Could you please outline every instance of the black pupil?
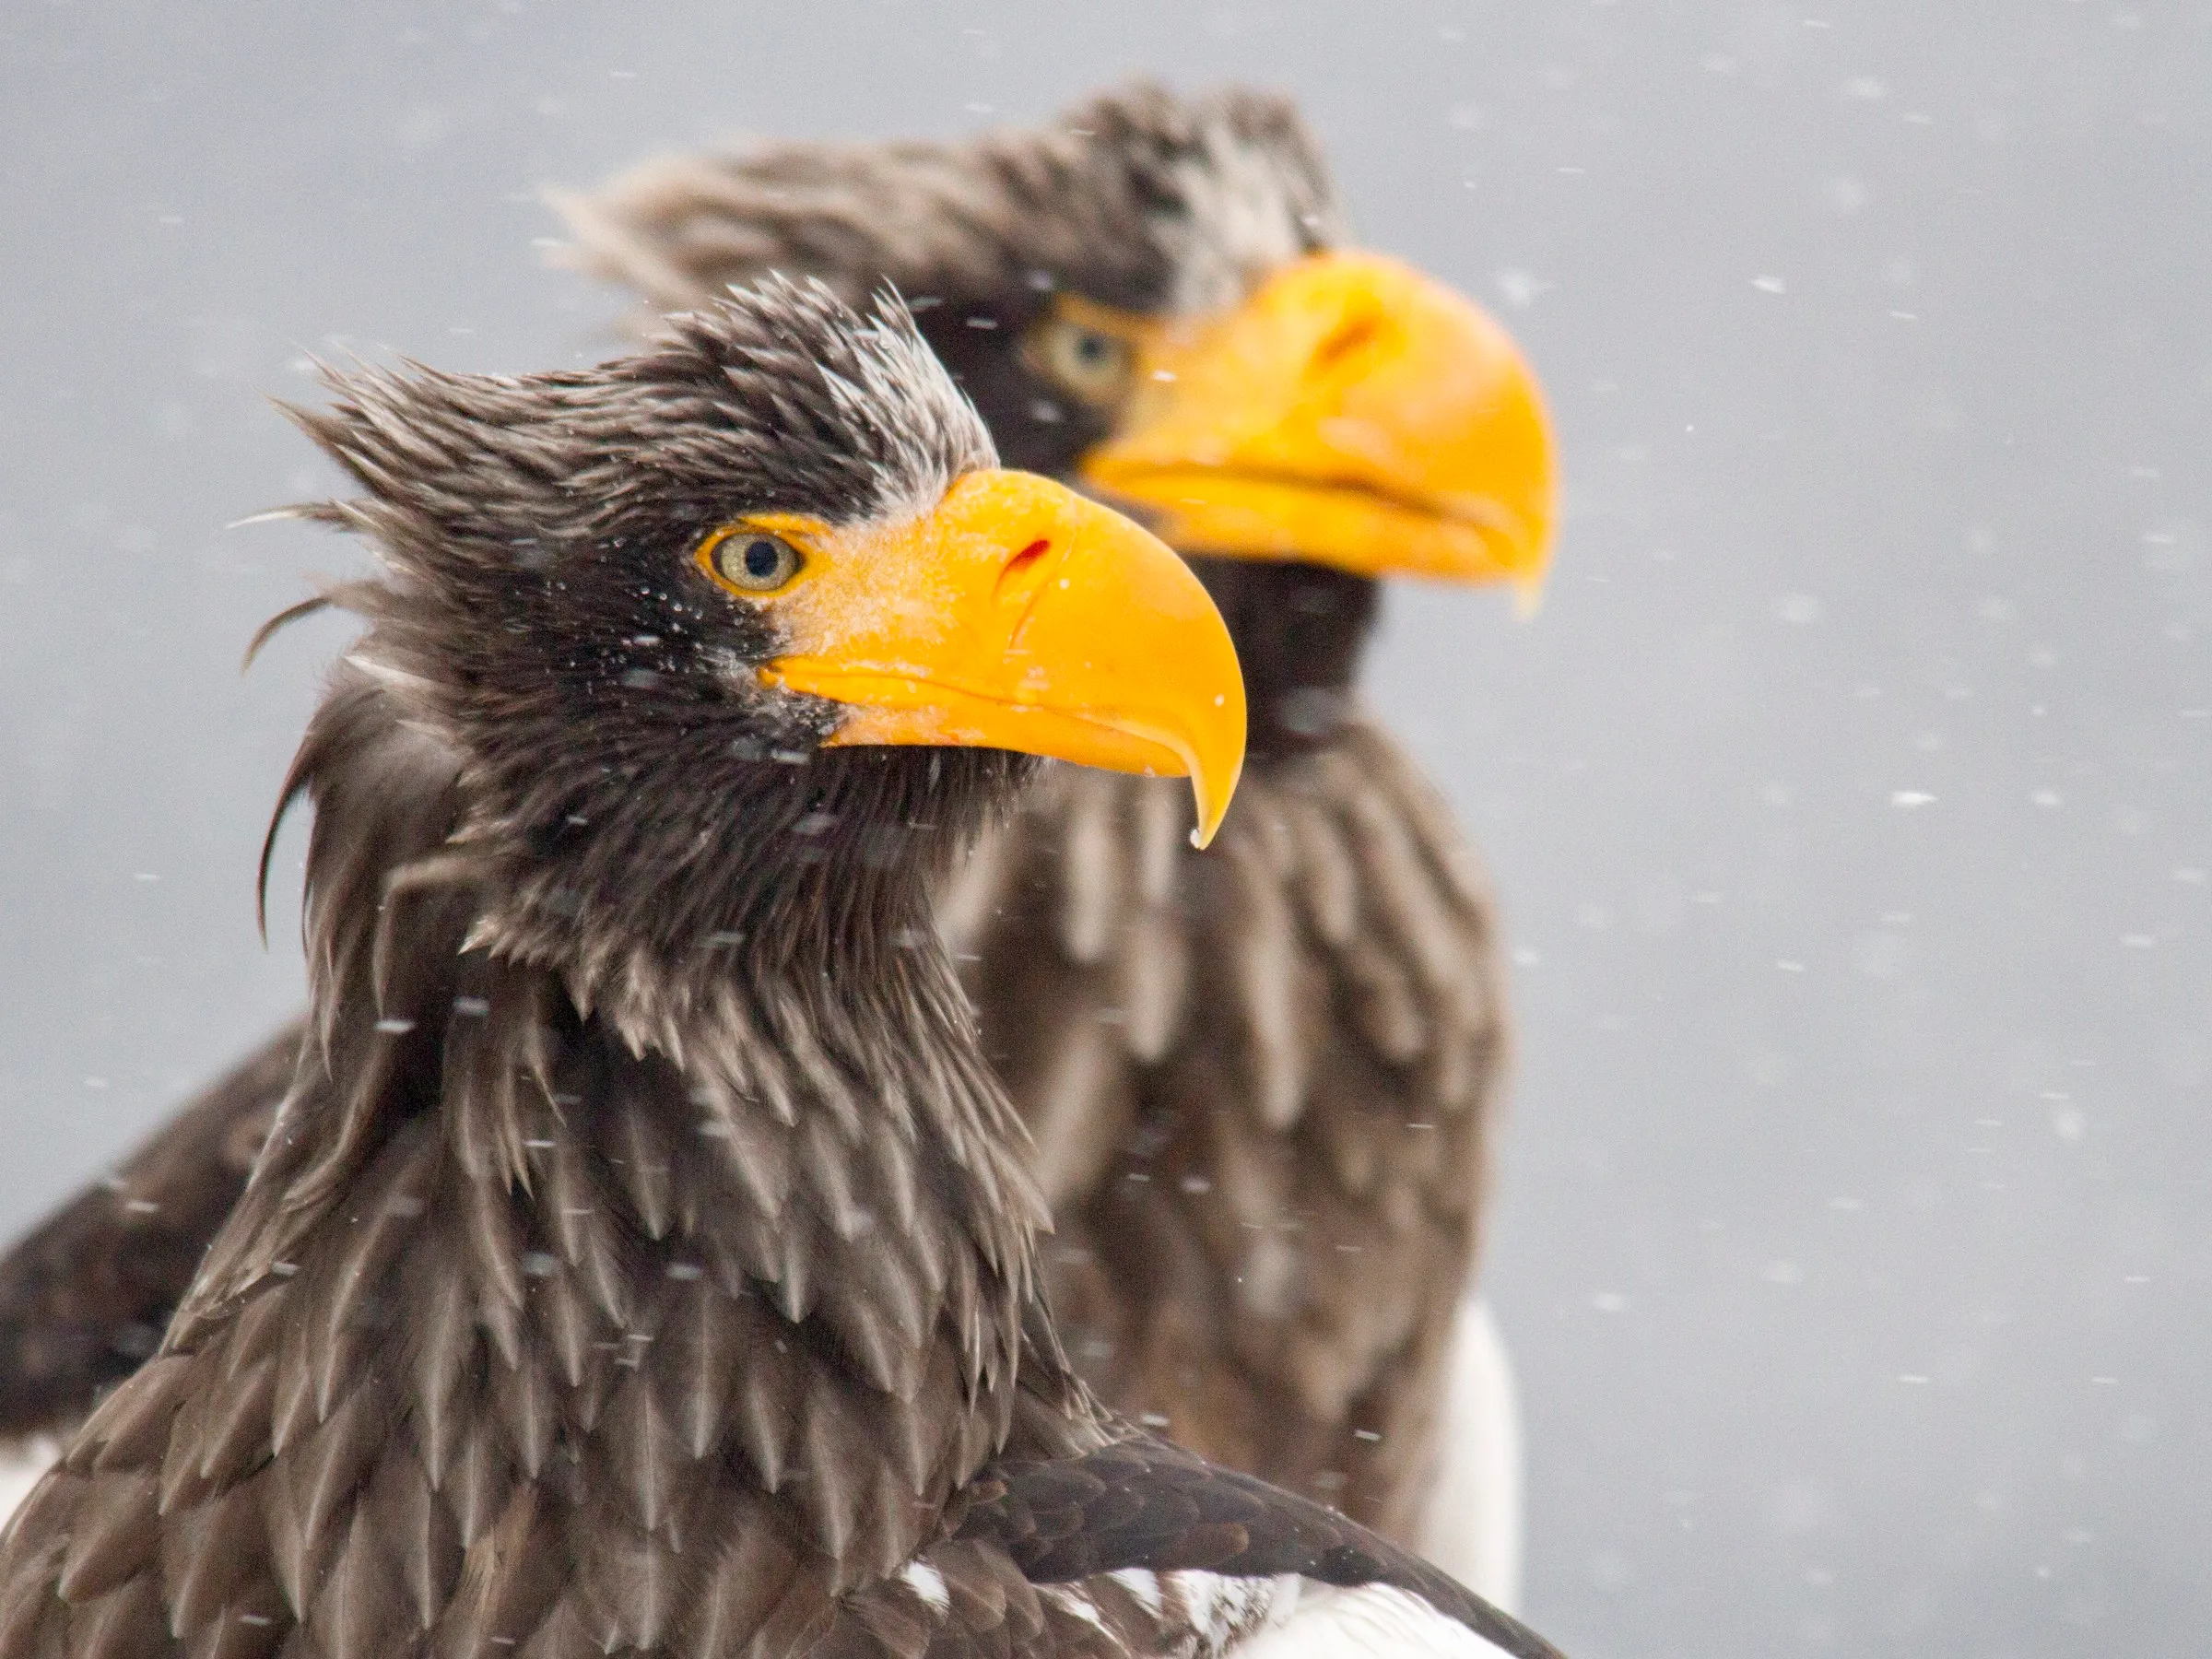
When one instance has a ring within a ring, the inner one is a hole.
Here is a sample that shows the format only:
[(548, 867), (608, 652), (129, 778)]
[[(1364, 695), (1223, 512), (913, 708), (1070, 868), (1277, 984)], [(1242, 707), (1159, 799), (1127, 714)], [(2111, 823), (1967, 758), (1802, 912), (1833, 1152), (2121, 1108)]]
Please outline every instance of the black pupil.
[(1078, 336), (1077, 350), (1079, 358), (1087, 367), (1099, 367), (1106, 361), (1110, 353), (1109, 342), (1100, 335), (1088, 333)]
[(744, 549), (743, 561), (747, 575), (756, 580), (765, 580), (776, 574), (782, 562), (781, 545), (772, 540), (762, 538), (750, 541)]

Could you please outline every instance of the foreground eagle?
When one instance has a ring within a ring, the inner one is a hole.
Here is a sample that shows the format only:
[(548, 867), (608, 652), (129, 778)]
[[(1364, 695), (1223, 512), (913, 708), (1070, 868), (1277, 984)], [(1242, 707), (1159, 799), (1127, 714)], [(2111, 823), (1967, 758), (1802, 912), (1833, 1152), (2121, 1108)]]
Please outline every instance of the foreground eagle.
[(865, 323), (826, 291), (775, 283), (679, 322), (648, 351), (591, 371), (518, 379), (359, 371), (302, 424), (366, 492), (307, 512), (370, 538), (383, 571), (331, 595), (370, 624), (315, 714), (287, 785), (316, 806), (307, 871), (311, 1027), (276, 1128), (159, 1351), (95, 1412), (0, 1542), (0, 1656), (574, 1654), (1085, 1655), (1357, 1652), (1371, 1635), (1473, 1653), (1478, 1630), (1530, 1655), (1550, 1650), (1429, 1567), (1312, 1503), (1209, 1465), (1101, 1414), (1062, 1358), (1040, 1293), (1041, 1201), (930, 912), (930, 885), (1028, 770), (1012, 750), (1191, 778), (1201, 837), (1217, 827), (1241, 766), (1245, 714), (1231, 641), (1202, 588), (1174, 555), (1128, 522), (1037, 476), (999, 471), (988, 434), (894, 302)]
[[(1031, 1134), (1056, 1232), (1045, 1270), (1078, 1368), (1112, 1406), (1204, 1453), (1335, 1504), (1489, 1589), (1511, 1583), (1510, 1530), (1471, 1526), (1500, 1472), (1439, 1467), (1488, 1449), (1464, 1420), (1445, 1429), (1453, 1361), (1481, 1358), (1461, 1311), (1477, 1242), (1487, 1151), (1500, 1100), (1506, 1036), (1496, 927), (1485, 890), (1437, 795), (1350, 698), (1384, 575), (1532, 582), (1542, 570), (1552, 513), (1551, 458), (1536, 392), (1511, 343), (1470, 305), (1391, 262), (1335, 251), (1337, 209), (1314, 147), (1287, 105), (1241, 93), (1186, 102), (1146, 89), (1093, 101), (1052, 128), (949, 145), (774, 147), (742, 159), (669, 161), (569, 207), (589, 263), (672, 309), (773, 269), (814, 271), (851, 299), (895, 282), (1016, 465), (1076, 479), (1135, 506), (1193, 559), (1234, 634), (1253, 708), (1252, 762), (1238, 806), (1210, 852), (1189, 848), (1190, 806), (1168, 782), (1056, 768), (957, 875), (940, 904), (996, 1063)], [(147, 1353), (239, 1188), (299, 1051), (295, 1027), (215, 1089), (103, 1190), (68, 1207), (0, 1267), (0, 1431), (64, 1422)]]

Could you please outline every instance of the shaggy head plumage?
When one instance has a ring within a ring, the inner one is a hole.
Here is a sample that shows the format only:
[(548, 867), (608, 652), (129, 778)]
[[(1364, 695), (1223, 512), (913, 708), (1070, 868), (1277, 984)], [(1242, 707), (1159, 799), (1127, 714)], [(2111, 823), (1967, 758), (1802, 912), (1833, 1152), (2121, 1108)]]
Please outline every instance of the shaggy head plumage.
[[(368, 537), (382, 572), (329, 595), (371, 623), (348, 658), (451, 760), (465, 819), (426, 876), (470, 868), (497, 894), (473, 936), (521, 959), (567, 964), (587, 1003), (603, 971), (648, 962), (688, 975), (704, 935), (742, 933), (777, 915), (826, 916), (825, 942), (847, 936), (837, 918), (877, 902), (900, 825), (928, 824), (927, 849), (948, 847), (1024, 768), (1000, 751), (818, 750), (840, 717), (835, 704), (767, 686), (756, 671), (784, 648), (773, 613), (735, 602), (696, 566), (701, 538), (741, 515), (801, 511), (841, 526), (892, 522), (926, 511), (959, 476), (995, 464), (989, 434), (893, 297), (858, 316), (824, 285), (771, 279), (673, 321), (644, 351), (592, 369), (518, 378), (369, 370), (329, 375), (336, 402), (293, 417), (368, 492), (300, 511)], [(807, 843), (798, 879), (771, 867), (759, 850), (795, 836)], [(302, 787), (324, 751), (312, 736), (292, 782)], [(847, 825), (889, 825), (865, 838)]]

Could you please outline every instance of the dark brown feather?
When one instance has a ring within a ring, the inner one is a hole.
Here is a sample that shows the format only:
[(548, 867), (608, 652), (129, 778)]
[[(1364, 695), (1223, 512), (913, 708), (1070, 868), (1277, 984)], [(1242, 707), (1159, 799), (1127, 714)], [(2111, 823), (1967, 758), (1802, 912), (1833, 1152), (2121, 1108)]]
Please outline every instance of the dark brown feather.
[(1078, 1458), (1030, 1464), (1010, 1459), (985, 1470), (972, 1485), (957, 1535), (961, 1541), (1002, 1549), (1033, 1584), (1072, 1583), (1134, 1568), (1162, 1574), (1195, 1570), (1256, 1580), (1291, 1573), (1332, 1586), (1386, 1584), (1411, 1591), (1509, 1653), (1559, 1659), (1557, 1650), (1517, 1620), (1500, 1614), (1440, 1571), (1335, 1511), (1293, 1497), (1244, 1474), (1207, 1463), (1153, 1437), (1135, 1435)]
[(81, 1418), (99, 1393), (137, 1368), (155, 1347), (215, 1232), (234, 1206), (293, 1074), (302, 1027), (288, 1027), (191, 1102), (108, 1180), (71, 1200), (0, 1259), (0, 1437), (62, 1430)]
[[(1441, 818), (1427, 790), (1372, 727), (1354, 720), (1309, 752), (1252, 766), (1214, 851), (1179, 853), (1171, 884), (1154, 900), (1132, 882), (1114, 894), (1112, 924), (1087, 963), (1069, 951), (1062, 924), (1072, 875), (1069, 841), (1098, 782), (1053, 773), (972, 869), (998, 874), (988, 891), (959, 894), (958, 914), (978, 918), (953, 943), (966, 956), (988, 1046), (1030, 1122), (1057, 1230), (1046, 1256), (1054, 1304), (1077, 1363), (1108, 1403), (1221, 1464), (1254, 1471), (1412, 1543), (1431, 1462), (1451, 1324), (1475, 1256), (1486, 1163), (1507, 1054), (1501, 972), (1487, 895), (1469, 879), (1464, 850), (1433, 840)], [(1141, 979), (1161, 935), (1198, 969), (1171, 1039), (1157, 1055), (1137, 1053), (1117, 1003), (1117, 984)], [(1112, 779), (1115, 829), (1133, 864), (1156, 784)], [(1396, 989), (1395, 1021), (1379, 1033), (1370, 1011), (1378, 963)], [(1339, 904), (1354, 920), (1335, 939), (1324, 922)]]

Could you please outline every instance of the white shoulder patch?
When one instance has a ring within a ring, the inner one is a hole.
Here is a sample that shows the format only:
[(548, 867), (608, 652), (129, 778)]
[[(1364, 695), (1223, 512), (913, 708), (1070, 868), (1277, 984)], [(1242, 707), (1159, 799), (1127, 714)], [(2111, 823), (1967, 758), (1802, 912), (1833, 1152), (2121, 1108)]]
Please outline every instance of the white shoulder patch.
[(1502, 1651), (1417, 1595), (1393, 1587), (1375, 1585), (1341, 1589), (1301, 1581), (1294, 1605), (1230, 1649), (1235, 1659), (1369, 1659), (1375, 1655), (1392, 1655), (1395, 1659), (1500, 1659)]
[(1420, 1524), (1419, 1546), (1426, 1558), (1494, 1605), (1510, 1613), (1520, 1605), (1523, 1545), (1523, 1446), (1517, 1388), (1505, 1347), (1487, 1301), (1469, 1297), (1458, 1309), (1447, 1368), (1438, 1466)]
[[(1132, 1571), (1110, 1574), (1172, 1630), (1178, 1627), (1190, 1631), (1190, 1644), (1174, 1650), (1199, 1659), (1211, 1659), (1233, 1650), (1241, 1652), (1243, 1641), (1253, 1632), (1276, 1623), (1297, 1600), (1300, 1581), (1294, 1576), (1260, 1578), (1226, 1575), (1202, 1570), (1178, 1570), (1158, 1574)], [(1140, 1588), (1139, 1579), (1151, 1582)]]

